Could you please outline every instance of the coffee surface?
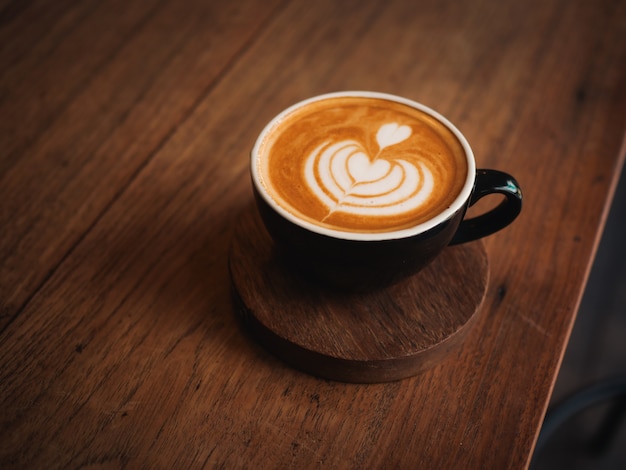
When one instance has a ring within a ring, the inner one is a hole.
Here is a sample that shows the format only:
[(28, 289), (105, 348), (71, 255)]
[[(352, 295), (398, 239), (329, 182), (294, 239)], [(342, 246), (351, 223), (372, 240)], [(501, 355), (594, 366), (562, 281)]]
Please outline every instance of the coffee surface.
[(448, 208), (462, 190), (467, 174), (467, 163), (463, 147), (455, 135), (444, 125), (428, 114), (404, 104), (379, 98), (349, 97), (328, 98), (310, 103), (291, 112), (273, 126), (260, 145), (256, 162), (263, 185), (276, 203), (299, 218), (324, 227), (352, 232), (385, 232), (406, 228), (425, 222)]

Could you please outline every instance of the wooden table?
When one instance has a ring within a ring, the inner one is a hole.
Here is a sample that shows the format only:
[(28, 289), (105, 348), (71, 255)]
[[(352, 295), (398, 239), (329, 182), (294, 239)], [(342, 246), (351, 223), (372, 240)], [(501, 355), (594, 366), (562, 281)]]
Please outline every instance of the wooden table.
[[(626, 126), (626, 2), (621, 0), (441, 1), (366, 0), (267, 1), (92, 0), (0, 0), (0, 468), (523, 468), (529, 463), (624, 158), (622, 143)], [(321, 380), (290, 368), (250, 340), (238, 326), (230, 296), (228, 249), (238, 214), (251, 203), (247, 156), (258, 131), (277, 112), (296, 101), (319, 93), (347, 89), (369, 89), (402, 95), (434, 107), (455, 122), (472, 144), (480, 167), (497, 168), (516, 175), (526, 194), (521, 219), (486, 241), (491, 279), (478, 323), (456, 356), (413, 378), (384, 384), (360, 385)]]

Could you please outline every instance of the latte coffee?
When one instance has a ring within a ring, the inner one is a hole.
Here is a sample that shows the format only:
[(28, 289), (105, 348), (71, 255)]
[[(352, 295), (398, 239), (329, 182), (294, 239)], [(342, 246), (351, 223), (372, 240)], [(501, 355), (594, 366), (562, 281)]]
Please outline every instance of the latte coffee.
[(309, 101), (291, 108), (274, 120), (263, 133), (256, 145), (253, 160), (258, 179), (267, 194), (277, 205), (297, 219), (328, 229), (345, 232), (376, 233), (398, 231), (424, 223), (449, 209), (467, 185), (469, 168), (467, 154), (458, 134), (428, 111), (404, 102), (373, 95), (356, 95), (342, 94)]

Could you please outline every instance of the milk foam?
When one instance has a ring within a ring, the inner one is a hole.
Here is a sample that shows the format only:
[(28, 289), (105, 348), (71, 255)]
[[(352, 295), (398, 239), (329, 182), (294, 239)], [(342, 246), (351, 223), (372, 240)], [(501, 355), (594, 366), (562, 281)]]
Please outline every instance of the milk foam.
[(423, 231), (446, 219), (459, 209), (469, 195), (473, 182), (474, 169), (471, 151), (458, 131), (441, 116), (420, 104), (389, 95), (366, 92), (348, 92), (321, 96), (297, 104), (287, 109), (268, 124), (253, 147), (252, 175), (261, 196), (287, 219), (316, 232), (340, 231), (344, 237), (381, 239), (383, 231), (393, 234)]
[(328, 209), (326, 217), (339, 212), (364, 216), (392, 216), (416, 209), (425, 203), (433, 192), (434, 180), (432, 173), (423, 162), (414, 163), (398, 158), (385, 158), (383, 150), (407, 139), (411, 134), (411, 127), (394, 123), (388, 123), (381, 126), (377, 133), (378, 151), (377, 155), (368, 155), (364, 145), (354, 140), (345, 140), (337, 142), (327, 141), (315, 149), (307, 158), (305, 165), (305, 181), (313, 193)]

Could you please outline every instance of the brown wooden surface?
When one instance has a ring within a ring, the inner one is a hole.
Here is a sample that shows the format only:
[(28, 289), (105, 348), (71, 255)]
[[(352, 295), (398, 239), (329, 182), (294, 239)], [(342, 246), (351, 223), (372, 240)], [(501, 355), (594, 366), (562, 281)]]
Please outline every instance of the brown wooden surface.
[(449, 247), (421, 271), (394, 285), (365, 292), (344, 292), (329, 288), (304, 276), (278, 256), (254, 204), (250, 204), (236, 221), (229, 256), (229, 267), (235, 301), (235, 313), (252, 337), (279, 358), (303, 371), (325, 378), (352, 383), (381, 383), (410, 377), (456, 357), (466, 336), (477, 321), (488, 284), (488, 260), (484, 246), (481, 241)]
[[(522, 468), (527, 465), (577, 309), (624, 154), (621, 148), (626, 122), (626, 2), (621, 0), (441, 1), (230, 1), (126, 0), (88, 1), (2, 0), (0, 14), (0, 468), (148, 467), (307, 468)], [(248, 152), (260, 128), (280, 109), (310, 95), (342, 89), (369, 89), (403, 95), (434, 107), (455, 122), (473, 146), (479, 166), (502, 169), (516, 176), (526, 192), (523, 215), (510, 227), (486, 241), (491, 277), (482, 315), (456, 359), (409, 380), (379, 385), (349, 385), (315, 378), (291, 369), (248, 340), (237, 326), (230, 297), (227, 256), (236, 215), (250, 200)]]

